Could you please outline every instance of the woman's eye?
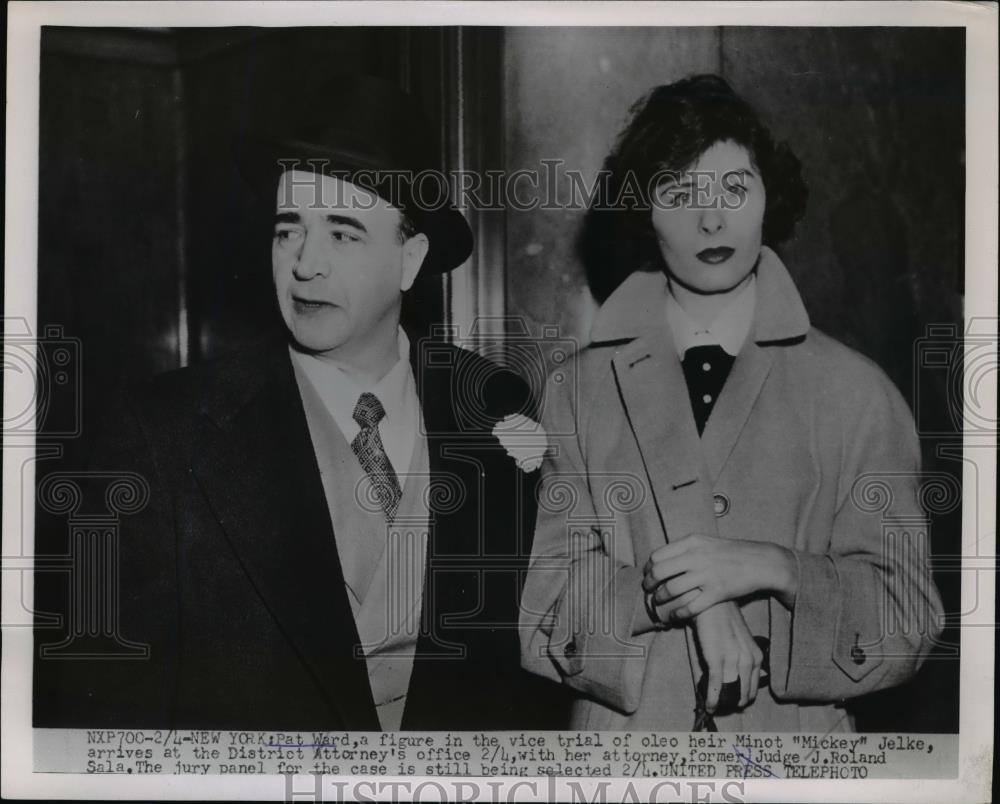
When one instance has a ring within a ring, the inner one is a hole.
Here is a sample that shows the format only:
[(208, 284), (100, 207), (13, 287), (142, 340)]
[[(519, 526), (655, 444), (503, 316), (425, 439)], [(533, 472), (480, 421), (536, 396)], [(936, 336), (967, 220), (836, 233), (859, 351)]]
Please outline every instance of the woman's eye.
[(737, 184), (727, 188), (727, 196), (734, 198), (739, 201), (745, 200), (748, 190), (745, 186)]
[(674, 209), (689, 204), (691, 200), (691, 190), (684, 188), (674, 188), (663, 191), (660, 196), (662, 204), (668, 209)]
[(739, 182), (725, 185), (722, 201), (723, 208), (728, 209), (738, 209), (745, 203), (749, 192), (746, 186)]

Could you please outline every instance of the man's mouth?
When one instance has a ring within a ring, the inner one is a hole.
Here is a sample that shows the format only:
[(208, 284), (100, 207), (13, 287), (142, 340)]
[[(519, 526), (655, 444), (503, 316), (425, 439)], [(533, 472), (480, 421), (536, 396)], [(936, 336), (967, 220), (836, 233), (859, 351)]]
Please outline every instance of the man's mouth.
[(717, 247), (705, 249), (697, 253), (698, 259), (705, 263), (715, 265), (726, 261), (732, 256), (735, 250), (729, 247)]
[(318, 312), (327, 309), (331, 309), (337, 305), (326, 301), (295, 296), (292, 297), (293, 305), (297, 313), (309, 313)]

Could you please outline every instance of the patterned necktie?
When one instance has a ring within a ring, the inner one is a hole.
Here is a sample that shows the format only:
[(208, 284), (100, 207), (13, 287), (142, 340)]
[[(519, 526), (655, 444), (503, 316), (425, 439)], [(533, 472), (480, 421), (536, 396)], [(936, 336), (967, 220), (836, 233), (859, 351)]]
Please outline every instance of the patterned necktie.
[(352, 441), (351, 446), (363, 469), (373, 484), (373, 491), (390, 523), (394, 518), (402, 496), (401, 488), (397, 476), (385, 451), (378, 429), (378, 424), (386, 415), (382, 404), (374, 394), (366, 392), (360, 396), (353, 412), (353, 418), (362, 428)]

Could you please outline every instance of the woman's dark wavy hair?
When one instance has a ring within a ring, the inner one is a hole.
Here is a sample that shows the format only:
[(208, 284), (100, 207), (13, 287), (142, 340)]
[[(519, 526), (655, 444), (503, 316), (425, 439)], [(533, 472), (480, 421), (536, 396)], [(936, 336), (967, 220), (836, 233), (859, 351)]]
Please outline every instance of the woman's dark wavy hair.
[[(765, 185), (767, 196), (763, 227), (763, 243), (774, 246), (786, 240), (804, 213), (808, 191), (801, 174), (801, 164), (786, 144), (776, 142), (751, 106), (734, 92), (725, 80), (716, 75), (706, 74), (689, 77), (671, 84), (656, 87), (632, 106), (632, 118), (604, 163), (606, 182), (600, 184), (590, 209), (582, 243), (587, 262), (593, 264), (590, 283), (617, 285), (628, 273), (641, 268), (663, 267), (651, 222), (648, 186), (652, 177), (662, 171), (683, 171), (693, 166), (701, 155), (718, 141), (732, 141), (746, 148)], [(614, 276), (596, 276), (613, 268)]]

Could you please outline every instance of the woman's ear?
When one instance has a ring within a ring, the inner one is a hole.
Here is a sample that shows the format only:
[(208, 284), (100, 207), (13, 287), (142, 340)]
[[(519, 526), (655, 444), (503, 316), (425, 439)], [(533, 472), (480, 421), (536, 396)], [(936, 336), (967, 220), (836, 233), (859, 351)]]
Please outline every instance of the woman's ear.
[(405, 241), (402, 247), (402, 271), (400, 289), (403, 293), (411, 287), (417, 276), (429, 250), (429, 241), (425, 233), (417, 233)]

